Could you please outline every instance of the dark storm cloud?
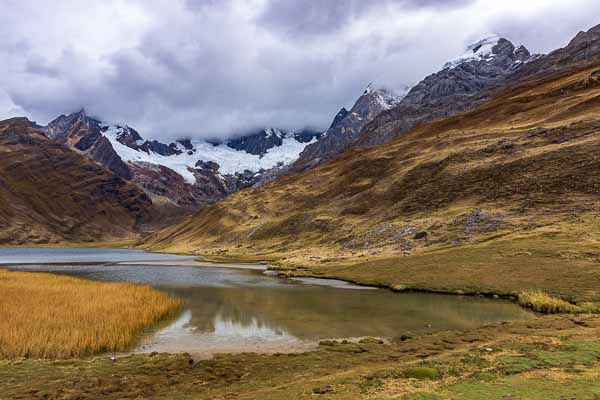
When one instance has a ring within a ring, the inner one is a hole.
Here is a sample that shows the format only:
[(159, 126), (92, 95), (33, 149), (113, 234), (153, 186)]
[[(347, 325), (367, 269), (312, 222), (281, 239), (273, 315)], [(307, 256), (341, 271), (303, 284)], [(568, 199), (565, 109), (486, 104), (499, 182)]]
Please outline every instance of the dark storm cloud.
[(290, 35), (309, 36), (333, 32), (350, 23), (355, 19), (365, 15), (371, 11), (384, 8), (390, 9), (411, 11), (415, 9), (430, 8), (450, 8), (461, 7), (473, 2), (475, 0), (372, 0), (368, 1), (360, 0), (340, 0), (307, 2), (283, 0), (272, 0), (259, 18), (259, 22)]
[(600, 6), (595, 0), (581, 0), (549, 2), (540, 0), (495, 2), (490, 0), (454, 1), (429, 0), (319, 1), (248, 0), (120, 0), (90, 1), (83, 7), (69, 0), (51, 2), (3, 0), (7, 5), (0, 17), (0, 118), (24, 113), (42, 124), (61, 113), (74, 111), (83, 106), (91, 113), (106, 121), (125, 122), (139, 129), (145, 136), (171, 139), (181, 136), (222, 138), (267, 125), (297, 130), (307, 126), (325, 128), (341, 106), (349, 106), (371, 80), (392, 89), (415, 83), (426, 75), (438, 69), (446, 60), (459, 54), (467, 43), (486, 33), (496, 32), (538, 51), (546, 51), (562, 45), (579, 30), (595, 25)]

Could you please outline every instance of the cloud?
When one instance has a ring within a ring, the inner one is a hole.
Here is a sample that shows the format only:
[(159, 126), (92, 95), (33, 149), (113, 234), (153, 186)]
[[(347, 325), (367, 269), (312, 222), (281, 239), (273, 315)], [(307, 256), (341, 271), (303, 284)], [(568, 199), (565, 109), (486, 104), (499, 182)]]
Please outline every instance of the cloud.
[(369, 1), (357, 0), (347, 0), (303, 2), (284, 0), (273, 0), (265, 8), (259, 18), (259, 22), (290, 36), (311, 36), (332, 33), (371, 13), (385, 10), (393, 13), (402, 12), (410, 12), (416, 9), (434, 8), (443, 9), (454, 8), (472, 4), (475, 0), (407, 0), (403, 1), (393, 0), (373, 0)]
[(579, 31), (599, 23), (600, 3), (590, 0), (555, 1), (427, 0), (341, 0), (300, 2), (289, 0), (111, 0), (86, 2), (85, 8), (76, 0), (58, 0), (52, 2), (5, 0), (0, 25), (0, 117), (22, 113), (43, 124), (59, 114), (73, 111), (83, 107), (103, 120), (129, 123), (148, 137), (170, 139), (185, 136), (221, 139), (267, 125), (296, 130), (305, 127), (325, 128), (341, 106), (348, 107), (370, 81), (392, 88), (415, 83), (461, 52), (467, 43), (487, 33), (496, 32), (537, 51), (548, 51), (564, 44)]

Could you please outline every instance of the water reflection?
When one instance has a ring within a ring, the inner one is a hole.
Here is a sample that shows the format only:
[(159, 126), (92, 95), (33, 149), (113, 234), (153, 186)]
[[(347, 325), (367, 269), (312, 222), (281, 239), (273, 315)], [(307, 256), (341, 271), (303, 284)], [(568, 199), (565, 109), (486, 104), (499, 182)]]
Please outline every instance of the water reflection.
[(242, 288), (166, 289), (171, 293), (185, 301), (186, 307), (192, 314), (189, 324), (197, 328), (198, 332), (218, 335), (216, 321), (229, 321), (237, 326), (240, 331), (254, 326), (292, 336), (301, 340), (311, 340), (338, 337), (380, 336), (394, 338), (409, 332), (417, 333), (450, 329), (464, 329), (476, 327), (488, 322), (530, 318), (532, 314), (511, 303), (477, 298), (411, 293), (398, 294), (383, 290), (373, 291), (351, 291), (325, 287), (291, 284), (281, 287), (266, 287)]
[(183, 311), (179, 317), (168, 326), (146, 332), (142, 337), (135, 351), (144, 352), (189, 352), (209, 356), (215, 353), (232, 352), (270, 352), (308, 349), (314, 347), (312, 343), (299, 340), (280, 329), (273, 329), (261, 323), (256, 318), (243, 322), (226, 318), (219, 314), (215, 315), (210, 326), (212, 330), (208, 331), (201, 331), (192, 321), (192, 313), (189, 309)]
[(221, 352), (255, 351), (268, 352), (310, 348), (318, 339), (372, 336), (395, 338), (407, 333), (418, 333), (444, 330), (473, 328), (488, 322), (534, 318), (532, 314), (512, 303), (487, 299), (429, 294), (395, 293), (385, 290), (346, 290), (350, 286), (330, 287), (314, 285), (323, 281), (293, 281), (265, 275), (259, 271), (189, 266), (127, 265), (37, 265), (10, 266), (13, 269), (48, 271), (90, 279), (150, 284), (183, 300), (184, 308), (180, 316), (143, 335), (138, 351), (183, 351), (208, 355)]

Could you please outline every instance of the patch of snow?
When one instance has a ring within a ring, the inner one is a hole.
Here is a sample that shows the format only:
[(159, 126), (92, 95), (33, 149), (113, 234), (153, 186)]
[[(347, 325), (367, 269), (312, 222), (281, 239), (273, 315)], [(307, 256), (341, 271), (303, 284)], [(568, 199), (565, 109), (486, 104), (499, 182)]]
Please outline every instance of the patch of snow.
[(281, 131), (277, 129), (271, 128), (266, 128), (264, 131), (266, 135), (266, 138), (270, 138), (273, 136), (279, 137), (282, 138), (286, 137), (286, 133)]
[[(117, 139), (123, 129), (111, 124), (103, 134), (110, 142), (114, 149), (123, 161), (136, 161), (162, 165), (173, 170), (182, 176), (188, 183), (195, 184), (195, 178), (191, 169), (195, 168), (196, 162), (201, 160), (206, 162), (211, 161), (219, 164), (221, 174), (233, 174), (247, 170), (254, 172), (274, 167), (279, 163), (290, 164), (297, 160), (303, 149), (308, 145), (315, 142), (316, 138), (306, 143), (299, 142), (292, 136), (283, 138), (282, 145), (271, 148), (262, 156), (250, 154), (244, 151), (239, 151), (232, 148), (223, 143), (216, 146), (205, 141), (191, 141), (196, 151), (190, 155), (186, 150), (180, 154), (165, 156), (151, 152), (138, 151), (122, 144)], [(270, 134), (277, 134), (271, 128)]]
[(400, 90), (396, 91), (390, 91), (386, 89), (379, 89), (375, 91), (376, 95), (375, 99), (383, 110), (387, 110), (392, 108), (398, 105), (406, 96), (410, 90), (410, 87), (405, 87)]
[(445, 63), (443, 69), (452, 69), (464, 63), (472, 61), (478, 61), (493, 58), (493, 53), (492, 49), (497, 45), (500, 38), (498, 35), (492, 34), (494, 35), (489, 35), (478, 41), (473, 43), (468, 46), (465, 53)]

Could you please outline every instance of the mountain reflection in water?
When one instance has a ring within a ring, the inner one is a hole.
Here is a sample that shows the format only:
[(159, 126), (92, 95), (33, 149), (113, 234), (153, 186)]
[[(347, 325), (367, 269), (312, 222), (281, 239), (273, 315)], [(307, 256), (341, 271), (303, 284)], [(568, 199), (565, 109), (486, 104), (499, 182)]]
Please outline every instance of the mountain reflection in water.
[[(510, 302), (480, 298), (420, 293), (394, 293), (388, 290), (352, 290), (352, 286), (338, 283), (336, 287), (323, 286), (324, 280), (310, 280), (302, 282), (265, 275), (259, 271), (201, 266), (178, 265), (175, 259), (172, 265), (149, 265), (141, 263), (134, 265), (61, 265), (35, 264), (6, 266), (11, 269), (51, 272), (104, 281), (122, 281), (151, 285), (183, 300), (184, 305), (180, 315), (144, 333), (136, 351), (186, 352), (209, 356), (216, 353), (229, 352), (279, 352), (308, 349), (315, 346), (316, 341), (327, 338), (352, 338), (368, 336), (396, 338), (409, 333), (414, 334), (452, 329), (468, 329), (492, 322), (536, 318), (533, 314)], [(132, 257), (123, 261), (134, 262), (139, 253), (132, 253)], [(64, 257), (57, 249), (56, 258)], [(11, 257), (21, 257), (13, 251)], [(93, 256), (88, 249), (85, 255)], [(117, 257), (123, 257), (122, 250)], [(86, 257), (76, 254), (79, 259)]]

